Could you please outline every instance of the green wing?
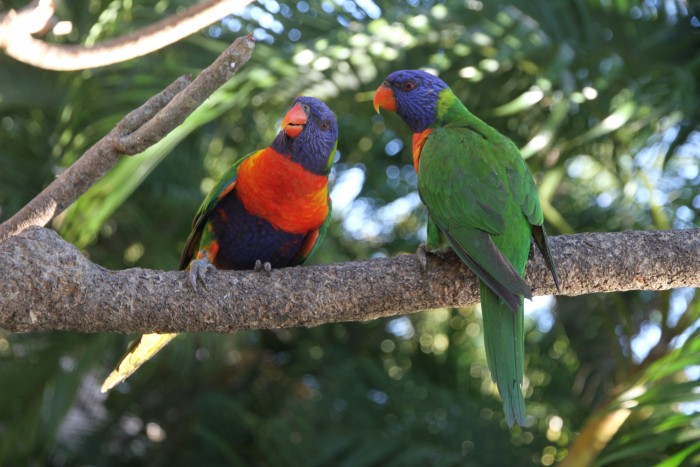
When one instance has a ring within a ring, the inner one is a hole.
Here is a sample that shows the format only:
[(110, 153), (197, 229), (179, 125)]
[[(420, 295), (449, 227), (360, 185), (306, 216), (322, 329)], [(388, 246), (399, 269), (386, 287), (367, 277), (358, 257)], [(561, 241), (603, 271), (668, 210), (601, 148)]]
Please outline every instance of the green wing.
[(192, 259), (194, 259), (197, 253), (203, 230), (208, 220), (209, 216), (216, 206), (235, 186), (237, 179), (239, 166), (245, 160), (259, 153), (264, 150), (258, 150), (243, 157), (236, 161), (220, 178), (216, 184), (207, 195), (194, 217), (192, 223), (192, 230), (187, 240), (186, 245), (181, 255), (179, 266), (180, 269), (186, 269)]
[[(544, 258), (546, 264), (552, 275), (557, 290), (561, 289), (557, 270), (554, 264), (550, 249), (547, 235), (543, 225), (544, 219), (536, 187), (533, 179), (530, 175), (524, 162), (519, 156), (520, 164), (510, 165), (506, 167), (506, 171), (514, 200), (520, 207), (523, 214), (525, 215), (531, 226), (532, 236), (537, 246)], [(519, 155), (517, 148), (511, 141), (507, 141), (511, 147), (510, 150)]]
[(434, 129), (424, 145), (420, 159), (419, 176), (419, 192), (434, 222), (446, 236), (450, 245), (460, 257), (514, 312), (520, 307), (520, 296), (531, 297), (531, 290), (521, 277), (529, 250), (530, 228), (521, 204), (541, 212), (535, 193), (536, 207), (530, 205), (530, 198), (512, 192), (505, 167), (521, 166), (527, 170), (517, 150), (513, 153), (508, 145), (510, 141), (496, 133), (498, 138), (494, 141), (469, 127), (447, 127)]

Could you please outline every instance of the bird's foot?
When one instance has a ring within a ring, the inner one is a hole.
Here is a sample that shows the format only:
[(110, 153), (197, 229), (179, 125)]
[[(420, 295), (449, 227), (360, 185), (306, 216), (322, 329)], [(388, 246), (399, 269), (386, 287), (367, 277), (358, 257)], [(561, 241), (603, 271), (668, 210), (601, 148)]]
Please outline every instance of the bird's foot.
[(436, 247), (432, 247), (428, 244), (420, 244), (417, 249), (416, 254), (420, 267), (421, 273), (425, 273), (427, 270), (428, 255), (436, 257), (440, 260), (440, 258), (450, 253), (451, 249), (449, 246)]
[(267, 273), (268, 277), (271, 275), (272, 267), (270, 262), (261, 263), (261, 261), (260, 260), (256, 260), (254, 267), (254, 271), (258, 272), (263, 270)]
[(206, 291), (207, 287), (205, 277), (208, 271), (212, 271), (216, 269), (214, 265), (206, 258), (201, 258), (192, 261), (189, 266), (189, 271), (191, 284), (194, 291), (197, 291), (197, 278), (201, 281), (203, 286)]
[(427, 270), (427, 252), (426, 245), (421, 243), (417, 248), (416, 255), (418, 260), (421, 273), (425, 273)]

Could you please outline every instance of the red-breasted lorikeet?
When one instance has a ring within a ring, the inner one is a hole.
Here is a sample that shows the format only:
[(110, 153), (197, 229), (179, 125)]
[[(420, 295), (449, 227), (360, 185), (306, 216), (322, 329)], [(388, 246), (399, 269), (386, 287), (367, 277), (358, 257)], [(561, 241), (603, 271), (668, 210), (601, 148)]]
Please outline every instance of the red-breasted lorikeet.
[[(324, 103), (315, 98), (302, 96), (296, 99), (282, 121), (282, 128), (270, 146), (247, 155), (236, 162), (221, 178), (205, 199), (193, 220), (193, 228), (180, 259), (180, 269), (189, 269), (193, 290), (198, 279), (204, 281), (206, 273), (210, 268), (245, 270), (264, 264), (266, 269), (303, 264), (314, 252), (324, 237), (330, 221), (331, 205), (328, 190), (328, 176), (336, 154), (338, 131), (334, 114)], [(102, 393), (107, 391), (124, 380), (178, 334), (144, 334), (134, 343), (102, 386)]]

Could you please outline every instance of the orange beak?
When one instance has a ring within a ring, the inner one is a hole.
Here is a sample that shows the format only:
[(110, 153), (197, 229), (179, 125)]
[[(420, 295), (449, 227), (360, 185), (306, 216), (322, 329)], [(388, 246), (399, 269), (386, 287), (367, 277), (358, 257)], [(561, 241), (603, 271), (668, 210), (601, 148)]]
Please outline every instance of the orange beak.
[(396, 102), (393, 91), (388, 83), (384, 82), (378, 88), (375, 93), (373, 101), (374, 107), (377, 113), (379, 113), (379, 109), (383, 108), (390, 111), (396, 111)]
[(297, 137), (303, 130), (307, 122), (307, 116), (300, 103), (298, 103), (292, 107), (285, 116), (282, 122), (281, 129), (291, 138)]

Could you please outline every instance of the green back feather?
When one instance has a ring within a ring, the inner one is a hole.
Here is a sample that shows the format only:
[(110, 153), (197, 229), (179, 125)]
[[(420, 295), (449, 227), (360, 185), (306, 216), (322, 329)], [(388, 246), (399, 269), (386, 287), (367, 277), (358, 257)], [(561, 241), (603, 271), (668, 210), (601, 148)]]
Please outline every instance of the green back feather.
[(531, 298), (531, 292), (523, 277), (533, 234), (548, 263), (557, 284), (558, 280), (543, 228), (543, 214), (534, 182), (516, 146), (507, 138), (469, 112), (448, 88), (440, 93), (436, 121), (422, 149), (418, 171), (419, 192), (430, 213), (431, 220), (444, 234), (452, 248), (480, 279), (486, 355), (490, 370), (502, 397), (507, 421), (511, 425), (516, 421), (522, 425), (525, 415), (522, 391), (523, 367), (523, 297)]

